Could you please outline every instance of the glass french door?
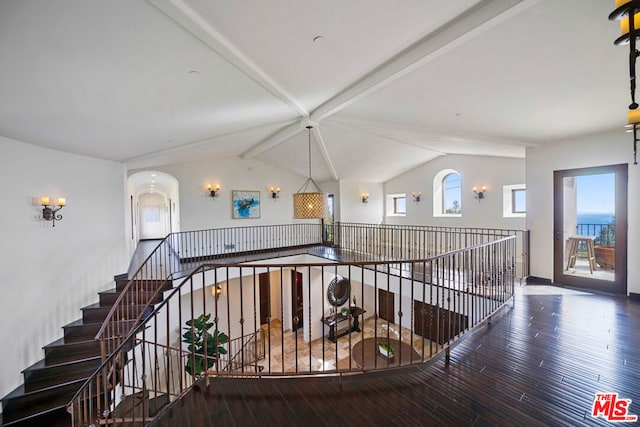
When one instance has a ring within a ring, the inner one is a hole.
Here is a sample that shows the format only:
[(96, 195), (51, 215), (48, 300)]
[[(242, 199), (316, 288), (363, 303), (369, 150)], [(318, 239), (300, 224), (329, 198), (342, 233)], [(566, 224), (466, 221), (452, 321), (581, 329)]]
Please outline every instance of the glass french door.
[(554, 283), (625, 294), (627, 290), (627, 173), (627, 164), (557, 171), (554, 172)]

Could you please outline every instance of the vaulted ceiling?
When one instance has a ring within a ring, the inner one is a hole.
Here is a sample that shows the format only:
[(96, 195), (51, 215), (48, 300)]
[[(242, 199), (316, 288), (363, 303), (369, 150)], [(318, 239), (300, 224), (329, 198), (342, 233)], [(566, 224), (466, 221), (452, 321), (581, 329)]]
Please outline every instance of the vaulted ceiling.
[(603, 0), (327, 0), (315, 2), (296, 0), (9, 0), (0, 2), (0, 135), (49, 148), (126, 163), (131, 168), (149, 168), (167, 163), (231, 156), (258, 159), (302, 175), (307, 175), (307, 124), (313, 125), (312, 138), (313, 175), (316, 180), (347, 179), (381, 182), (437, 157), (452, 153), (524, 158), (525, 148), (618, 128), (624, 125), (628, 101), (627, 49), (613, 45), (619, 25), (606, 19), (615, 2)]

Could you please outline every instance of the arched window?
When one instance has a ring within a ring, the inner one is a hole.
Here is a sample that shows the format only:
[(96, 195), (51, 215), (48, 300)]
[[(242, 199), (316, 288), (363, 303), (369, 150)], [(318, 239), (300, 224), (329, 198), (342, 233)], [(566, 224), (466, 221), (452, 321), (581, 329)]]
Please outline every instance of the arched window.
[(445, 214), (461, 214), (461, 179), (459, 174), (455, 173), (450, 173), (443, 179), (444, 192), (443, 194), (444, 198), (443, 202)]
[(452, 169), (445, 169), (435, 175), (433, 185), (434, 190), (433, 195), (434, 217), (439, 216), (461, 216), (462, 212), (462, 206), (461, 177), (459, 173)]

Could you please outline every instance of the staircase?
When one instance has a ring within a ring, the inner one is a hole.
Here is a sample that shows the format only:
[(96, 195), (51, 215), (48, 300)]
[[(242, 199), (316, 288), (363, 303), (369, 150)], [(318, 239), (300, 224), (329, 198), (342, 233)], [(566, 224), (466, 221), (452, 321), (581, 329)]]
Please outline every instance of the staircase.
[[(34, 426), (62, 427), (71, 426), (71, 416), (66, 410), (66, 406), (83, 384), (97, 369), (101, 365), (100, 343), (95, 337), (111, 308), (128, 281), (127, 274), (114, 276), (115, 288), (99, 293), (99, 302), (82, 308), (82, 318), (63, 326), (64, 337), (44, 347), (44, 358), (23, 371), (24, 384), (13, 391), (2, 399), (2, 411), (0, 421), (1, 426), (29, 427)], [(141, 291), (140, 300), (148, 301), (155, 293), (157, 289), (168, 290), (171, 286), (169, 281), (152, 281), (148, 287)], [(131, 307), (132, 320), (125, 320), (124, 331), (128, 330), (145, 306), (141, 305)], [(163, 293), (159, 293), (152, 304), (161, 302)]]

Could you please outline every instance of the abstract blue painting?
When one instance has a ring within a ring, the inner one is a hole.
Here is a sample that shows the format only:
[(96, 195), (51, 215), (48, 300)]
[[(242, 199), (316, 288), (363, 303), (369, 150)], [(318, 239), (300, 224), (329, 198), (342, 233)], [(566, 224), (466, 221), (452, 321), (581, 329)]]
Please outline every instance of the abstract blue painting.
[(260, 191), (248, 191), (232, 190), (232, 219), (247, 219), (260, 218)]

